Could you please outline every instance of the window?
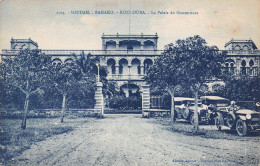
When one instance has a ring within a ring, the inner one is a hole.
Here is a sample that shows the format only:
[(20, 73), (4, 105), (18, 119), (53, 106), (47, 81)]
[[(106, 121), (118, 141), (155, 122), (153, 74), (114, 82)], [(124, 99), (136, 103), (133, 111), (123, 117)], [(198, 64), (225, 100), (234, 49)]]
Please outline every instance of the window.
[(246, 64), (246, 61), (244, 59), (241, 63), (242, 67), (241, 66), (241, 71), (242, 75), (246, 75), (246, 66), (245, 68)]
[(240, 50), (240, 46), (238, 45), (236, 45), (235, 48), (235, 50)]

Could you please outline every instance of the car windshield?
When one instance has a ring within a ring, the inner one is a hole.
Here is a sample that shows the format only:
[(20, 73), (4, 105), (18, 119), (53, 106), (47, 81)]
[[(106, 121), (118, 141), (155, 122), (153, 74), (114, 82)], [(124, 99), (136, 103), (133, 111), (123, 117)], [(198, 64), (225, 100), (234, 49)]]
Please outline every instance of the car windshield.
[(230, 103), (230, 101), (228, 99), (217, 96), (203, 96), (199, 99), (201, 99), (203, 104), (209, 105), (213, 104), (211, 105), (215, 105), (219, 107), (224, 107), (229, 105)]

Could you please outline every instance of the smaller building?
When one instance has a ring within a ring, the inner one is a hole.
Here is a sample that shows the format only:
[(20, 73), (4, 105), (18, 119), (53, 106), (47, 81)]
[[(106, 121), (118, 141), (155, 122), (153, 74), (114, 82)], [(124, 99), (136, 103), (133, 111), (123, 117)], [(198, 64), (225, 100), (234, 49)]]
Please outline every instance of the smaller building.
[(259, 76), (260, 72), (260, 51), (255, 44), (251, 39), (247, 40), (238, 40), (230, 39), (232, 40), (225, 44), (225, 50), (223, 50), (227, 52), (227, 55), (225, 59), (225, 70), (231, 74), (237, 76)]
[(32, 49), (37, 49), (38, 47), (38, 46), (37, 42), (35, 42), (29, 38), (30, 39), (14, 39), (12, 38), (10, 42), (11, 44), (11, 49), (14, 50), (27, 49), (25, 48)]

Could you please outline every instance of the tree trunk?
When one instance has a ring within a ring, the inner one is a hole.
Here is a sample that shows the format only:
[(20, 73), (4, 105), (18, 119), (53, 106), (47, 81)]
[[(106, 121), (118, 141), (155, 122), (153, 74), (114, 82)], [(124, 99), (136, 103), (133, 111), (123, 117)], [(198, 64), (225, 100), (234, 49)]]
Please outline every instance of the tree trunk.
[(65, 114), (66, 104), (66, 95), (63, 95), (62, 108), (62, 112), (61, 123), (63, 123)]
[(196, 90), (195, 93), (195, 104), (194, 119), (194, 132), (197, 132), (199, 129), (198, 114), (198, 90)]
[(21, 126), (21, 129), (24, 130), (26, 129), (26, 124), (27, 116), (29, 111), (28, 106), (29, 108), (29, 96), (27, 93), (26, 96), (24, 106), (24, 113)]

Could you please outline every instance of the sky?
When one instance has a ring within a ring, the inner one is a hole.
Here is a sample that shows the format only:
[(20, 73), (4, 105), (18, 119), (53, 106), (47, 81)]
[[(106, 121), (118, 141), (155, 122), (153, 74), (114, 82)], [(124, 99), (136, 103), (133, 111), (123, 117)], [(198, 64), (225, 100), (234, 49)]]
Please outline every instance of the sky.
[[(0, 0), (0, 49), (10, 49), (10, 39), (26, 39), (30, 38), (38, 43), (40, 49), (102, 49), (102, 42), (101, 38), (102, 34), (129, 34), (129, 26), (130, 28), (130, 34), (142, 34), (152, 35), (157, 33), (159, 37), (158, 42), (158, 49), (163, 49), (165, 44), (172, 43), (179, 39), (184, 39), (191, 36), (199, 35), (205, 39), (209, 45), (214, 45), (223, 50), (224, 44), (233, 39), (252, 39), (260, 49), (260, 0), (83, 0), (4, 0)], [(96, 15), (92, 14), (88, 15), (82, 14), (68, 14), (72, 11), (90, 11), (91, 13), (96, 11), (107, 10), (118, 12), (131, 9), (132, 11), (141, 10), (147, 14), (111, 14)], [(184, 12), (198, 12), (198, 14), (192, 15), (181, 15), (176, 13), (177, 11)], [(168, 14), (158, 14), (158, 11), (168, 12)], [(58, 15), (57, 12), (65, 12), (65, 15)], [(152, 10), (157, 14), (150, 14)], [(172, 10), (175, 14), (169, 14)]]

